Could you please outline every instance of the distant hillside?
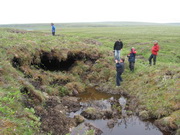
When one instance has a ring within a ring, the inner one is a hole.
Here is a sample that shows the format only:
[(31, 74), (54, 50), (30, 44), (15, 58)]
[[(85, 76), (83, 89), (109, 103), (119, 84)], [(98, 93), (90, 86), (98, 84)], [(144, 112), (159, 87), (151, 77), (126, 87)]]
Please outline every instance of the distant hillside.
[(180, 23), (166, 23), (169, 25), (180, 26)]
[[(161, 23), (156, 23), (140, 22), (86, 22), (82, 23), (78, 22), (80, 23), (56, 23), (55, 26), (60, 27), (113, 27), (130, 26), (146, 26), (163, 25), (173, 25), (180, 26), (180, 23), (168, 23), (170, 24), (166, 23), (167, 24)], [(49, 24), (45, 23), (41, 23), (43, 24), (4, 24), (6, 25), (1, 24), (0, 27), (11, 28), (21, 29), (30, 30), (46, 30), (50, 29), (50, 22)]]

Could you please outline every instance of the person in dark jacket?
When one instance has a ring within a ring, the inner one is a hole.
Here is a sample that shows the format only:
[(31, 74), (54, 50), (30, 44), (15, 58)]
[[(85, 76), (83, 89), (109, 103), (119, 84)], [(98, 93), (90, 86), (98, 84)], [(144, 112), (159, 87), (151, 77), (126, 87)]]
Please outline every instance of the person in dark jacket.
[(120, 86), (120, 82), (122, 82), (123, 81), (121, 76), (124, 71), (124, 59), (123, 58), (121, 59), (119, 60), (121, 61), (115, 60), (116, 64), (116, 73), (117, 71), (116, 78), (116, 86)]
[(153, 63), (155, 66), (156, 62), (156, 58), (158, 54), (159, 48), (158, 41), (155, 40), (154, 43), (154, 45), (151, 50), (152, 53), (149, 58), (149, 63), (150, 67), (152, 64), (152, 60), (153, 58)]
[(55, 27), (53, 23), (51, 23), (52, 31), (52, 35), (55, 36)]
[(134, 71), (135, 59), (136, 55), (136, 51), (134, 47), (132, 47), (130, 53), (127, 55), (129, 63), (129, 67), (131, 71)]
[(123, 47), (123, 44), (120, 38), (119, 40), (114, 43), (114, 54), (115, 60), (118, 60), (119, 62), (120, 58), (120, 52)]

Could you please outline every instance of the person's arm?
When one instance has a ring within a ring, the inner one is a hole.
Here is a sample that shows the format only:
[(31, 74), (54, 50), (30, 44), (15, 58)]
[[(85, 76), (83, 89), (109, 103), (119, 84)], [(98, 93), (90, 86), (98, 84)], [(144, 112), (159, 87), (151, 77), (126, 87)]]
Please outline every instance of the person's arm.
[(124, 71), (124, 63), (120, 63), (120, 70), (122, 74)]
[(155, 52), (158, 52), (159, 50), (159, 46), (157, 46), (153, 48), (154, 53)]
[(157, 50), (158, 52), (160, 48), (158, 47), (160, 46), (157, 46)]

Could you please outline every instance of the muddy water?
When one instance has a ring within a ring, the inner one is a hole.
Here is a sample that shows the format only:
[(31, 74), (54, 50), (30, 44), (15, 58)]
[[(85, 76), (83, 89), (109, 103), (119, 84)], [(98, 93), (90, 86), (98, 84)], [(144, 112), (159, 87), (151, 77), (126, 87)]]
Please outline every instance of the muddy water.
[[(86, 133), (87, 128), (85, 125), (85, 123), (90, 123), (103, 132), (101, 135), (169, 135), (168, 133), (164, 133), (159, 130), (151, 121), (141, 121), (138, 117), (133, 115), (131, 116), (127, 116), (126, 112), (125, 107), (127, 101), (126, 100), (123, 96), (117, 95), (113, 95), (99, 92), (94, 89), (90, 88), (92, 89), (86, 89), (88, 90), (80, 95), (79, 94), (81, 105), (84, 106), (88, 107), (91, 106), (100, 106), (101, 109), (110, 109), (111, 107), (111, 105), (109, 101), (114, 98), (118, 99), (120, 104), (122, 108), (122, 117), (121, 119), (117, 119), (113, 126), (114, 127), (108, 127), (108, 122), (113, 121), (109, 119), (103, 120), (104, 119), (96, 120), (89, 120), (85, 119), (85, 122), (84, 122), (77, 127), (72, 130), (71, 135), (78, 135), (76, 134), (82, 135)], [(86, 108), (84, 107), (79, 110), (80, 111), (74, 112), (69, 114), (70, 117), (75, 117), (73, 116), (79, 114)]]
[(79, 98), (80, 96), (80, 101), (83, 103), (84, 102), (97, 100), (108, 99), (112, 97), (116, 98), (117, 99), (121, 98), (120, 97), (120, 95), (114, 95), (101, 92), (100, 92), (96, 90), (94, 89), (96, 88), (89, 88), (87, 89), (86, 90), (86, 91), (78, 95)]

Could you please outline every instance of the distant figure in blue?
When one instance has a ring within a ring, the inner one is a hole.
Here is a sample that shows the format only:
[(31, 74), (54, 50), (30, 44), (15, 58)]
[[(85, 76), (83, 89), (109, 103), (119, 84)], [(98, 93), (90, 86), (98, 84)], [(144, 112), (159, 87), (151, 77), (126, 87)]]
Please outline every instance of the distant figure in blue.
[(51, 23), (52, 31), (52, 35), (55, 36), (55, 28), (54, 23)]
[(124, 59), (122, 58), (119, 60), (121, 61), (115, 60), (116, 64), (116, 73), (117, 71), (116, 78), (116, 87), (120, 86), (120, 82), (122, 82), (123, 81), (121, 76), (124, 71)]
[(115, 60), (118, 60), (119, 62), (120, 58), (120, 52), (123, 47), (123, 44), (120, 38), (119, 40), (114, 43), (114, 54)]

